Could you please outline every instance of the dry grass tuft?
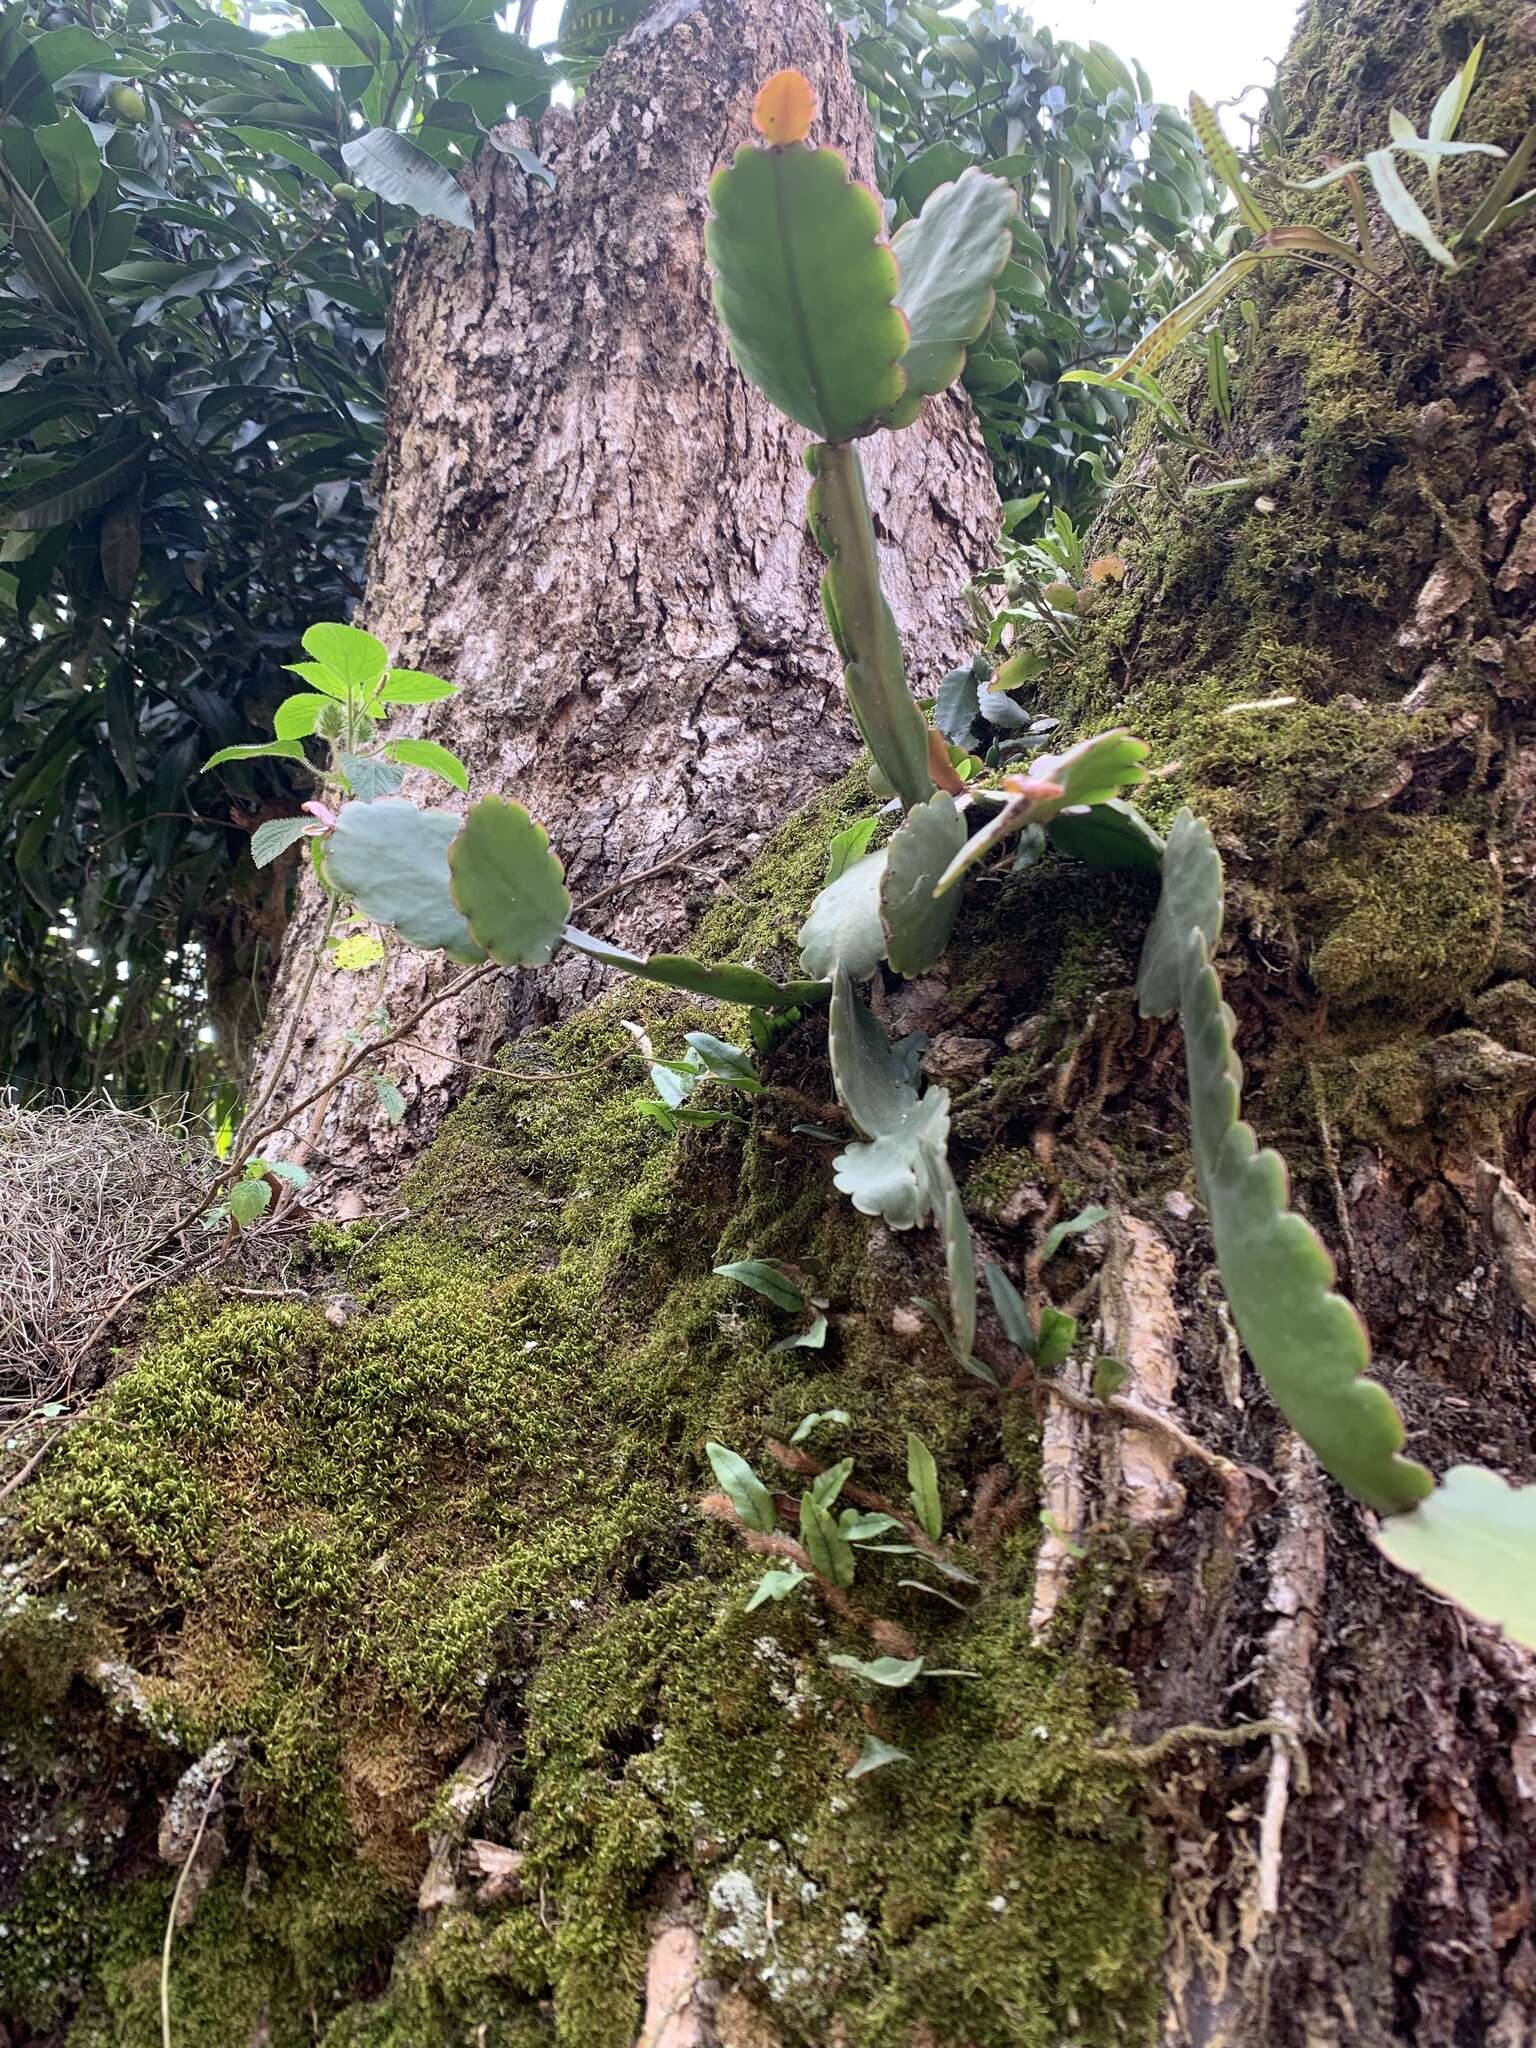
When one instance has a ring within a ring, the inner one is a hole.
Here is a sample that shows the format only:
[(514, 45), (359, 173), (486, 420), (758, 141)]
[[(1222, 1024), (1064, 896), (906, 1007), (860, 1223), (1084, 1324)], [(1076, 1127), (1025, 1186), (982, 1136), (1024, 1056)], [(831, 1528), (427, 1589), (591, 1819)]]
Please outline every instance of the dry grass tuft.
[(0, 1093), (0, 1412), (26, 1410), (74, 1391), (76, 1377), (97, 1324), (130, 1290), (186, 1261), (184, 1244), (160, 1242), (175, 1219), (204, 1199), (218, 1172), (218, 1161), (195, 1127), (176, 1117), (121, 1111), (102, 1097), (76, 1104), (48, 1103), (24, 1107), (12, 1093)]

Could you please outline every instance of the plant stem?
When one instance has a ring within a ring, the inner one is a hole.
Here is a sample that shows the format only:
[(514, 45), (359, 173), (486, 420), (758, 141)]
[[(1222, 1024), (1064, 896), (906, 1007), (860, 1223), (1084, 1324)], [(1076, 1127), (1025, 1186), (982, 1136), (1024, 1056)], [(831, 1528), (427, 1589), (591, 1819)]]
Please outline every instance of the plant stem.
[(933, 787), (928, 768), (927, 727), (906, 683), (900, 640), (892, 613), (881, 589), (878, 556), (859, 455), (851, 444), (819, 444), (811, 453), (816, 484), (809, 510), (813, 532), (829, 562), (823, 586), (833, 632), (845, 662), (845, 686), (860, 733), (906, 808), (928, 801)]

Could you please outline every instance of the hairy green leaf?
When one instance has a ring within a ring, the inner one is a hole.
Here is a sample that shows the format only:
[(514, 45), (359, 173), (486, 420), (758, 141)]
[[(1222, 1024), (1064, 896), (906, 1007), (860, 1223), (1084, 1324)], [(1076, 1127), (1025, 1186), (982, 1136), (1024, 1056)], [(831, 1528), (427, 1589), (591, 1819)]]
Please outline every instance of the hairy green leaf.
[(301, 739), (315, 734), (319, 719), (333, 701), (329, 697), (312, 693), (297, 693), (282, 700), (273, 714), (273, 729), (277, 738), (284, 741)]
[(306, 817), (267, 819), (252, 833), (251, 854), (254, 864), (259, 868), (267, 866), (301, 838), (314, 822)]
[(432, 740), (406, 737), (387, 741), (384, 750), (388, 758), (405, 766), (418, 767), (443, 779), (466, 794), (469, 786), (467, 768), (451, 750)]
[(413, 704), (443, 700), (457, 694), (459, 686), (443, 678), (424, 672), (406, 669), (390, 669), (377, 693), (378, 701), (385, 704)]
[(336, 623), (319, 623), (308, 628), (302, 637), (305, 650), (347, 691), (355, 691), (365, 696), (371, 693), (388, 668), (388, 650), (374, 635), (353, 626)]

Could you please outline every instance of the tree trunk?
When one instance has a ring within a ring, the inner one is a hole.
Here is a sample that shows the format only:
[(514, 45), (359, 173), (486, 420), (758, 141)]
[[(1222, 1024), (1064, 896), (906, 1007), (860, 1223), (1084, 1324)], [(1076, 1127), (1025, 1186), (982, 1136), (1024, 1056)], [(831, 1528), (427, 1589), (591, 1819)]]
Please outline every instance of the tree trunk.
[[(461, 754), (475, 791), (512, 794), (547, 826), (578, 900), (697, 846), (696, 856), (592, 911), (593, 926), (632, 948), (673, 945), (777, 823), (851, 761), (856, 741), (819, 604), (820, 560), (804, 529), (803, 435), (750, 390), (728, 360), (701, 255), (708, 178), (746, 137), (756, 86), (790, 62), (818, 78), (821, 139), (845, 146), (857, 176), (873, 175), (870, 121), (818, 0), (710, 0), (709, 7), (657, 12), (605, 61), (575, 112), (553, 109), (536, 136), (517, 125), (498, 134), (507, 149), (537, 147), (556, 181), (552, 192), (501, 149), (487, 149), (471, 184), (475, 236), (428, 225), (413, 236), (394, 291), (389, 425), (365, 616), (401, 664), (447, 675), (462, 686), (458, 699), (423, 708), (408, 725)], [(947, 396), (908, 435), (882, 437), (871, 470), (890, 590), (916, 684), (932, 686), (967, 640), (963, 584), (989, 558), (999, 514), (987, 459), (962, 396)], [(501, 978), (434, 1012), (391, 1059), (412, 1109), (392, 1134), (365, 1077), (295, 1124), (328, 1165), (358, 1170), (419, 1146), (465, 1081), (454, 1055), (481, 1060), (510, 1033), (590, 1000), (604, 972), (573, 955), (549, 973)], [(326, 976), (311, 992), (275, 1107), (311, 1092), (379, 999), (371, 976)], [(322, 920), (319, 892), (306, 876), (270, 1009), (275, 1023), (251, 1077), (258, 1098), (273, 1076)], [(457, 970), (399, 948), (383, 981), (391, 1019), (400, 1021)]]
[[(169, 1977), (177, 2039), (220, 2048), (1141, 2048), (1525, 2048), (1536, 2036), (1536, 1674), (1530, 1658), (1388, 1566), (1362, 1513), (1286, 1431), (1234, 1339), (1196, 1195), (1177, 1028), (1138, 1021), (1130, 986), (1152, 896), (1140, 882), (1046, 860), (980, 878), (937, 972), (878, 991), (888, 1026), (928, 1033), (927, 1069), (955, 1092), (951, 1153), (981, 1255), (1083, 1322), (1065, 1393), (1109, 1353), (1153, 1425), (1110, 1424), (1035, 1381), (985, 1309), (977, 1349), (1010, 1390), (963, 1375), (917, 1306), (946, 1284), (934, 1234), (872, 1227), (831, 1184), (824, 1022), (809, 1016), (760, 1060), (763, 1096), (704, 1098), (735, 1116), (670, 1135), (643, 1119), (621, 1019), (639, 1021), (665, 1056), (722, 1015), (632, 982), (617, 1000), (550, 980), (562, 1018), (530, 1049), (549, 1079), (479, 1081), (416, 1166), (405, 1208), (361, 1243), (321, 1231), (274, 1299), (188, 1294), (161, 1308), (144, 1349), (15, 1500), (0, 1588), (1, 2009), (17, 2046), (156, 2048), (160, 1943), (194, 1820), (211, 1817)], [(1293, 263), (1255, 273), (1251, 321), (1233, 310), (1230, 428), (1189, 360), (1166, 381), (1216, 455), (1197, 465), (1145, 425), (1098, 544), (1129, 566), (1090, 603), (1046, 702), (1069, 738), (1120, 722), (1145, 735), (1167, 773), (1144, 794), (1162, 825), (1185, 800), (1213, 822), (1228, 869), (1223, 969), (1258, 1133), (1289, 1156), (1298, 1204), (1330, 1242), (1420, 1459), (1533, 1476), (1536, 759), (1536, 221), (1508, 230), (1465, 272), (1437, 279), (1374, 221), (1386, 299)], [(583, 890), (731, 822), (730, 858), (846, 756), (797, 519), (794, 447), (727, 374), (701, 300), (696, 199), (760, 69), (810, 51), (850, 124), (846, 80), (808, 11), (788, 39), (721, 6), (620, 47), (559, 152), (553, 202), (498, 166), (494, 201), (532, 219), (462, 254), (434, 234), (410, 258), (372, 619), (413, 662), (451, 666), (467, 687), (442, 732), (550, 819)], [(1313, 0), (1285, 72), (1289, 177), (1379, 142), (1397, 105), (1420, 125), (1477, 33), (1488, 40), (1463, 134), (1513, 147), (1536, 91), (1532, 9), (1492, 0), (1473, 17), (1420, 0)], [(852, 1457), (848, 1498), (907, 1513), (910, 1431), (934, 1451), (945, 1530), (968, 1577), (938, 1579), (926, 1545), (860, 1567), (852, 1590), (747, 1605), (776, 1538), (731, 1527), (702, 1448), (724, 1443), (771, 1477), (781, 1531), (812, 1468)], [(887, 562), (924, 676), (948, 653), (925, 547), (953, 593), (986, 503), (958, 408), (908, 446)], [(820, 880), (831, 829), (867, 801), (851, 785), (802, 809), (704, 918), (710, 945), (785, 948)], [(781, 1261), (826, 1315), (816, 1343), (799, 1318), (715, 1277), (746, 1257)], [(657, 896), (613, 901), (620, 937), (679, 936), (694, 904), (671, 876)], [(628, 225), (636, 154), (668, 138), (661, 234)], [(636, 374), (618, 306), (689, 335)], [(832, 1661), (922, 1652), (929, 1667), (909, 1687), (878, 1687)], [(1047, 1230), (1092, 1203), (1110, 1214), (1045, 1257)], [(1445, 176), (1453, 221), (1491, 173), (1477, 162)], [(501, 494), (490, 433), (503, 425), (519, 493)], [(849, 1777), (869, 1736), (902, 1755)], [(1348, 234), (1336, 190), (1307, 211)]]

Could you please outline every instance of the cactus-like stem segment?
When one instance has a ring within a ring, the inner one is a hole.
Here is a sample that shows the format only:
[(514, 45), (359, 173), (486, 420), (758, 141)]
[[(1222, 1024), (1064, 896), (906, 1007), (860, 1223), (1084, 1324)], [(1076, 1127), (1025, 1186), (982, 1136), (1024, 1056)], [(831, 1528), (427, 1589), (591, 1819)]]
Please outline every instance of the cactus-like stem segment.
[(824, 584), (826, 608), (845, 667), (845, 685), (856, 723), (877, 764), (908, 809), (928, 801), (933, 789), (928, 763), (928, 727), (907, 686), (899, 634), (880, 585), (878, 556), (859, 455), (852, 443), (822, 444), (811, 448), (807, 459), (815, 480), (809, 514), (813, 534), (829, 561)]

